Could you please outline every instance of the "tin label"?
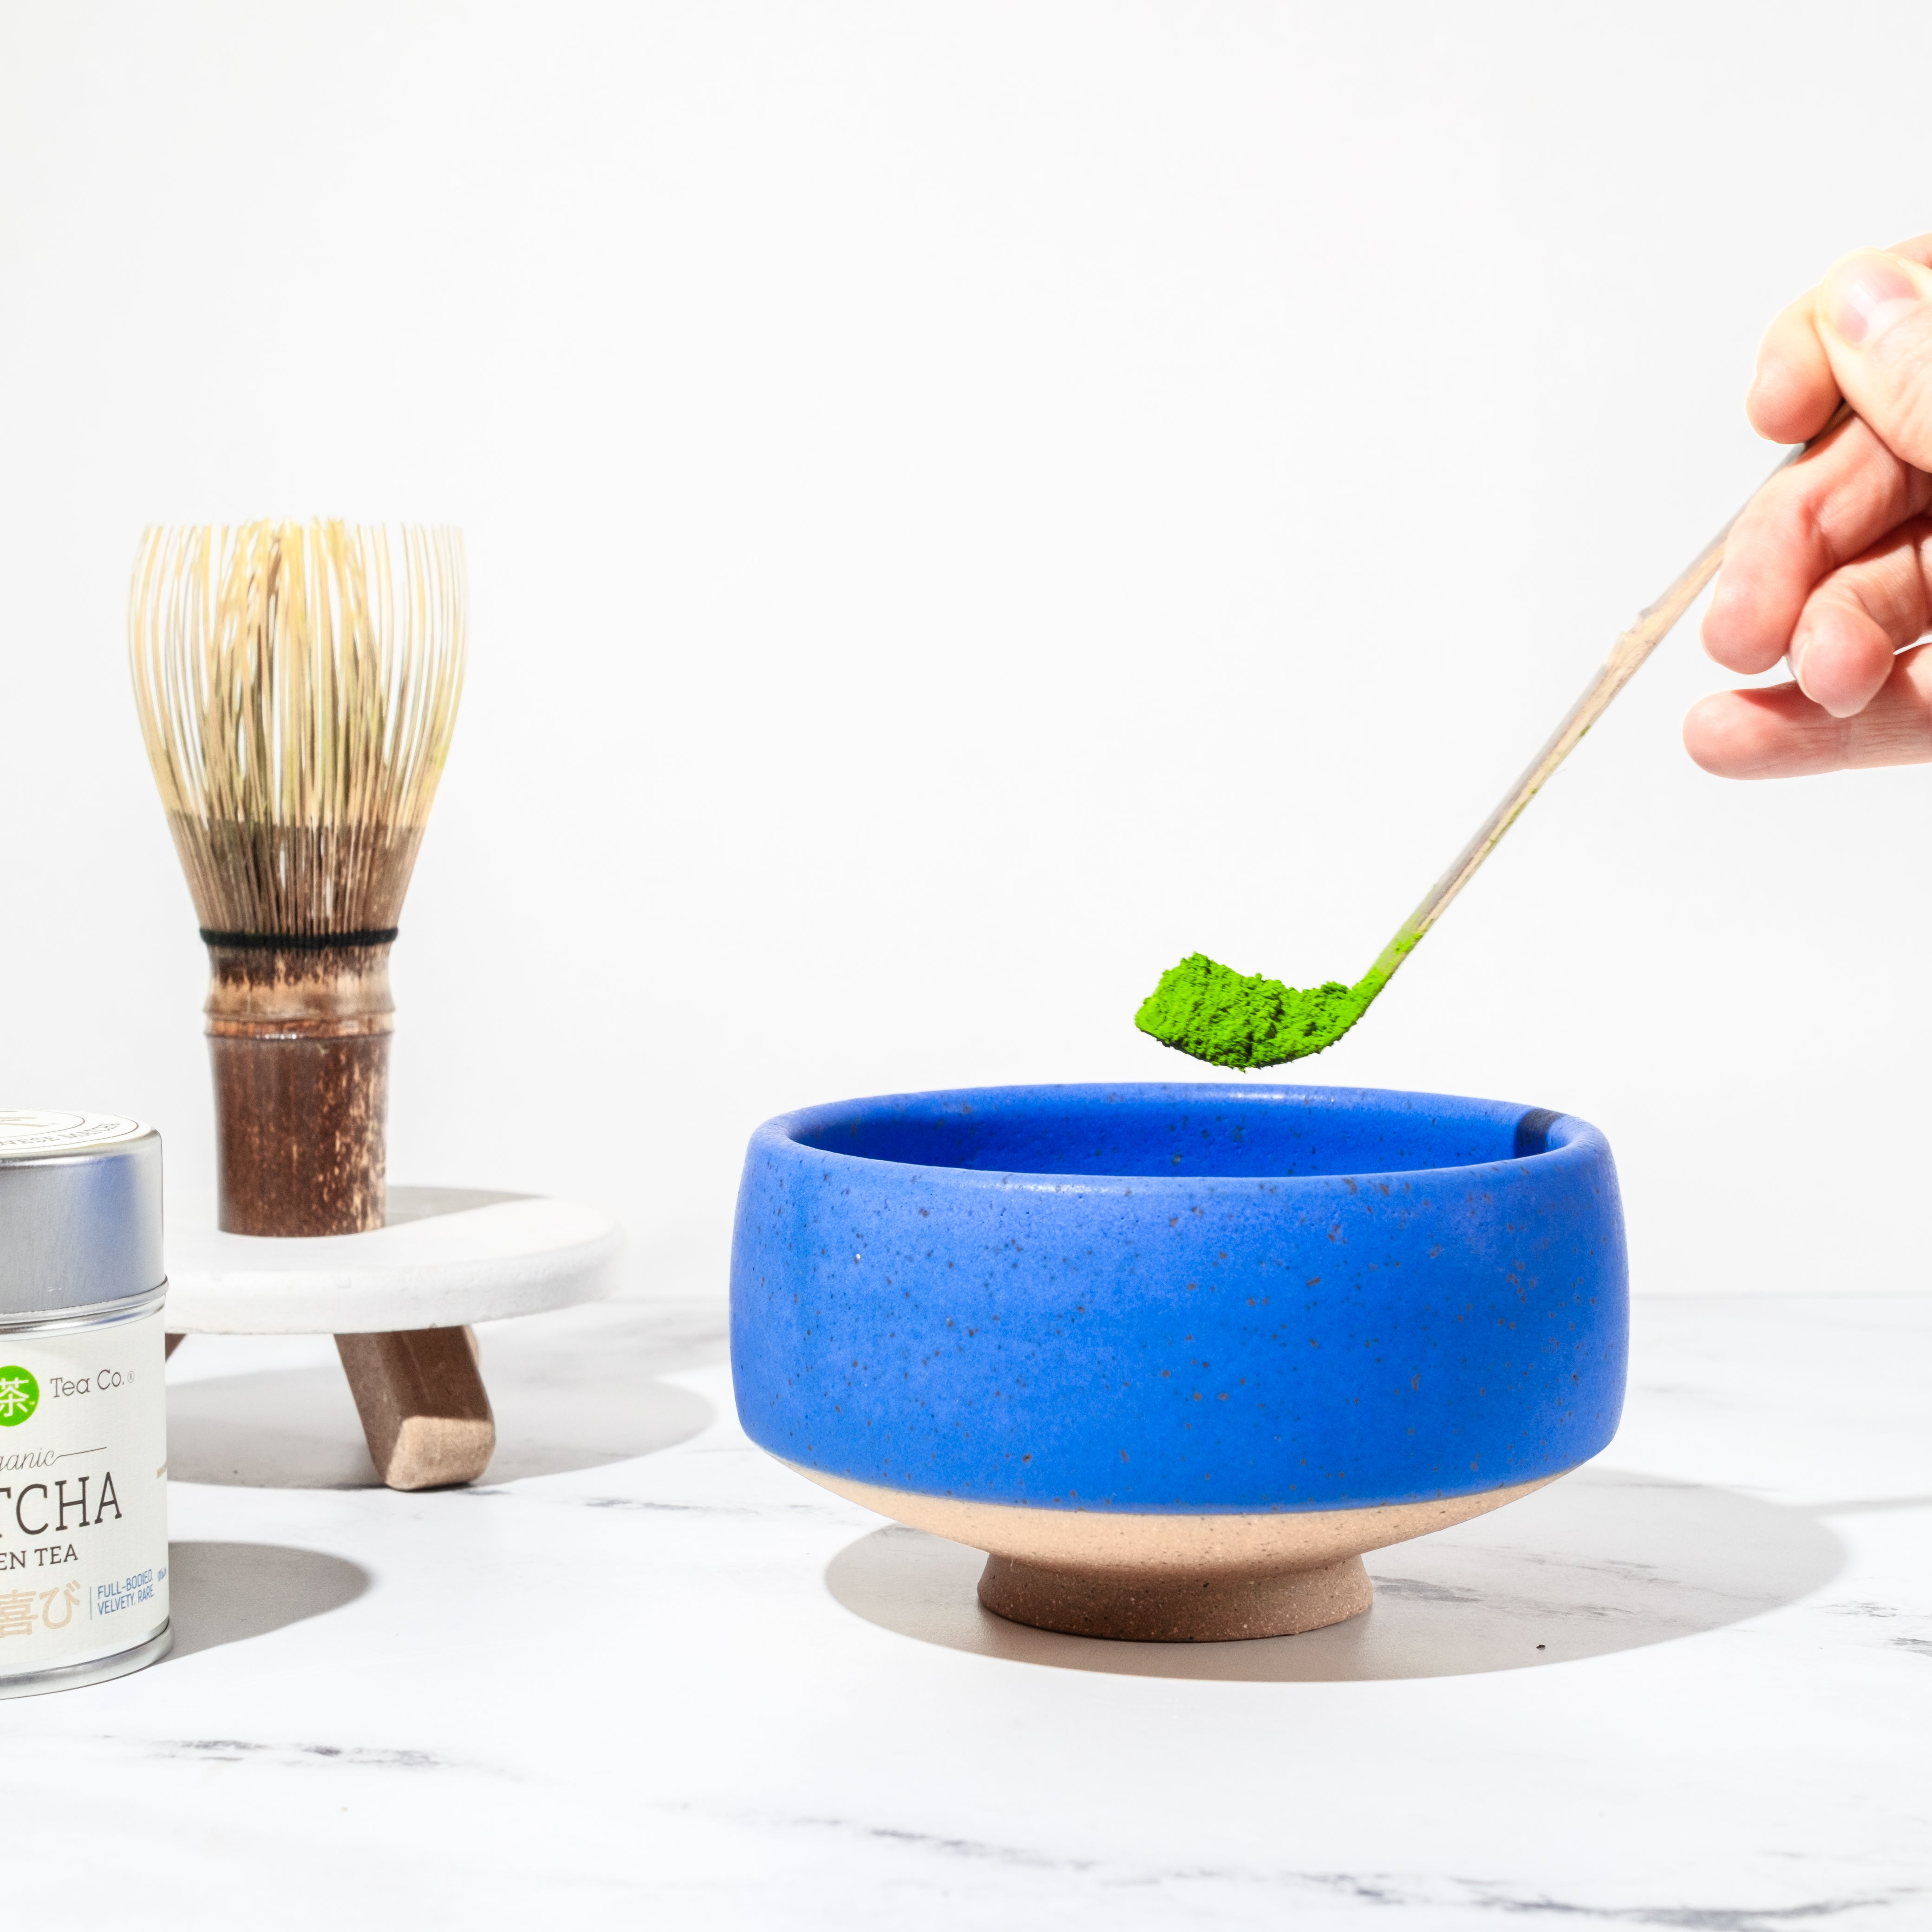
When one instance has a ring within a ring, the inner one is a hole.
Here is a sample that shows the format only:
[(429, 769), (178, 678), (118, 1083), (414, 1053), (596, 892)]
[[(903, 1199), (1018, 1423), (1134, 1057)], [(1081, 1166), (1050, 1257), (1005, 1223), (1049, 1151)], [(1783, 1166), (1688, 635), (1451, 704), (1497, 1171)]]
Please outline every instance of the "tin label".
[(164, 1319), (159, 1310), (136, 1320), (46, 1333), (0, 1330), (0, 1679), (86, 1661), (132, 1648), (158, 1633), (168, 1619)]

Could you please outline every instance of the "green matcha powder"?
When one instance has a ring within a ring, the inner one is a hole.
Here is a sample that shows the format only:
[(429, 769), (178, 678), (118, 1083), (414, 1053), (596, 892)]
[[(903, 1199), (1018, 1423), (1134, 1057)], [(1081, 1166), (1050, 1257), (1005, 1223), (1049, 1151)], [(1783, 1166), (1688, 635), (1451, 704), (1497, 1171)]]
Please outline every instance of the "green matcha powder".
[(1387, 982), (1398, 961), (1417, 941), (1405, 934), (1355, 986), (1330, 981), (1305, 991), (1259, 975), (1243, 976), (1197, 952), (1166, 971), (1136, 1016), (1136, 1025), (1164, 1044), (1206, 1062), (1232, 1068), (1252, 1069), (1288, 1062), (1320, 1052), (1348, 1032)]

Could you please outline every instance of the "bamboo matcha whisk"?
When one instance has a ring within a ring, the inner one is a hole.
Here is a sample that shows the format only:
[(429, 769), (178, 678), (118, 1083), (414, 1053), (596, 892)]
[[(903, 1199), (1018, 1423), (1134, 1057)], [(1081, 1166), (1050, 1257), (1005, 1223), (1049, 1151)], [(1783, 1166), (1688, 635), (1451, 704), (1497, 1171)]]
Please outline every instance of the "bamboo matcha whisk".
[(212, 960), (208, 1020), (216, 1095), (223, 1228), (254, 1234), (316, 1235), (360, 1232), (382, 1226), (386, 1073), (392, 1016), (387, 958), (456, 717), (464, 657), (464, 579), (460, 533), (444, 529), (386, 529), (320, 521), (150, 529), (133, 578), (130, 646), (146, 743)]
[[(465, 578), (460, 534), (445, 528), (367, 526), (319, 520), (150, 528), (137, 555), (130, 597), (130, 659), (143, 736), (211, 958), (207, 1020), (216, 1099), (221, 1228), (251, 1236), (319, 1236), (360, 1233), (384, 1225), (386, 1077), (393, 1015), (387, 964), (411, 873), (449, 745), (463, 680)], [(421, 1488), (478, 1475), (494, 1448), (494, 1424), (466, 1330), (337, 1337), (376, 1466), (392, 1486)]]

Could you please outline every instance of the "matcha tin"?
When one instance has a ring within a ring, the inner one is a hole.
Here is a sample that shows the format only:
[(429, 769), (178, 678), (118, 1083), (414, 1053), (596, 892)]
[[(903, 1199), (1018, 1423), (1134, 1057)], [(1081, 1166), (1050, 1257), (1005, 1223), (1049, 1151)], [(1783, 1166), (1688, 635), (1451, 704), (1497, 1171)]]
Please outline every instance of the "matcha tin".
[(160, 1141), (154, 1130), (127, 1118), (54, 1112), (0, 1112), (0, 1697), (90, 1684), (136, 1670), (165, 1654), (171, 1636), (169, 1618)]

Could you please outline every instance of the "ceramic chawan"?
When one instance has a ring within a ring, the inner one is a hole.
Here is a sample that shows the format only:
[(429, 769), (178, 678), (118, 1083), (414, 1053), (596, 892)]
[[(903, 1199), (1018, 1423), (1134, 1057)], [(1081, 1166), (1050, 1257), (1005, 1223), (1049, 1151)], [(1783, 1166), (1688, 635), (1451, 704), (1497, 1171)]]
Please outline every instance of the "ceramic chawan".
[(732, 1358), (740, 1416), (754, 1441), (809, 1478), (884, 1515), (990, 1552), (979, 1594), (999, 1615), (1053, 1630), (1144, 1640), (1218, 1640), (1298, 1633), (1359, 1614), (1372, 1600), (1361, 1553), (1469, 1519), (1520, 1498), (1596, 1454), (1613, 1436), (1622, 1404), (1627, 1348), (1626, 1258), (1611, 1151), (1594, 1127), (1549, 1110), (1436, 1095), (1299, 1085), (1218, 1083), (1007, 1088), (884, 1096), (812, 1108), (767, 1122), (752, 1138), (739, 1198), (732, 1267)]

